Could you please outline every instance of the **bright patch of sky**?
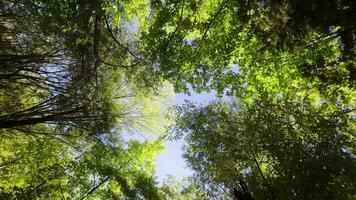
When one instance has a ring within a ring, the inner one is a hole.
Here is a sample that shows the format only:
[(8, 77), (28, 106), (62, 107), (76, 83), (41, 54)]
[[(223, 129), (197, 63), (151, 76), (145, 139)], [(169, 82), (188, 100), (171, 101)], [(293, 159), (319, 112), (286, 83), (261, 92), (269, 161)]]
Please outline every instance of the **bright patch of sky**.
[[(155, 163), (156, 167), (156, 172), (157, 179), (160, 183), (168, 176), (170, 175), (178, 177), (178, 178), (193, 175), (193, 170), (189, 169), (183, 157), (183, 149), (184, 143), (183, 139), (178, 141), (166, 141), (164, 145), (165, 147), (165, 151), (158, 155)], [(206, 104), (216, 99), (217, 99), (217, 95), (215, 91), (208, 93), (204, 92), (199, 94), (194, 92), (190, 87), (189, 93), (190, 92), (190, 96), (181, 93), (175, 94), (174, 99), (174, 105), (180, 105), (184, 104), (185, 100), (188, 100), (195, 103)], [(123, 136), (123, 140), (126, 141), (133, 140), (137, 140), (142, 142), (148, 139), (154, 139), (144, 134), (130, 133), (124, 130)]]
[[(159, 182), (161, 182), (166, 176), (171, 175), (178, 177), (188, 176), (193, 174), (193, 170), (189, 169), (183, 157), (182, 158), (183, 152), (184, 141), (180, 140), (181, 141), (166, 141), (165, 146), (166, 150), (157, 157), (156, 164), (156, 174)], [(190, 89), (190, 96), (180, 93), (176, 94), (174, 104), (177, 105), (182, 105), (186, 99), (190, 101), (203, 104), (207, 104), (217, 98), (217, 95), (215, 91), (208, 93), (204, 92), (200, 94), (195, 93), (194, 91)]]
[[(159, 182), (162, 182), (167, 176), (172, 175), (178, 177), (187, 176), (192, 175), (193, 171), (189, 169), (183, 157), (182, 158), (183, 152), (184, 140), (178, 141), (166, 141), (164, 147), (165, 145), (165, 150), (163, 153), (159, 154), (156, 160), (156, 174)], [(181, 93), (175, 94), (174, 103), (176, 105), (182, 105), (186, 99), (194, 103), (203, 104), (207, 104), (212, 101), (218, 99), (216, 91), (198, 93), (194, 92), (189, 86), (189, 96), (185, 94)], [(137, 19), (132, 20), (134, 21), (124, 23), (123, 26), (126, 27), (130, 34), (130, 35), (134, 36), (137, 32), (139, 28), (139, 24)], [(131, 134), (125, 131), (124, 136), (124, 140), (128, 140), (132, 139), (136, 140), (143, 141), (147, 139), (144, 135), (136, 134)], [(237, 64), (231, 64), (230, 69), (226, 70), (223, 74), (232, 73), (239, 74), (240, 72), (239, 68)], [(190, 46), (194, 38), (187, 41)], [(229, 100), (225, 95), (222, 99)]]

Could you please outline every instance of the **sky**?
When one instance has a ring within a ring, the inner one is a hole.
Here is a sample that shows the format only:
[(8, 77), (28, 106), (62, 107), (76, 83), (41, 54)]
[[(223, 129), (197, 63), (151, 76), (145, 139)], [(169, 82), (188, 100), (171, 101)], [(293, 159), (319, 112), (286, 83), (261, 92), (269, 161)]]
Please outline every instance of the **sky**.
[[(180, 141), (166, 141), (165, 146), (166, 150), (157, 157), (156, 163), (156, 174), (159, 182), (162, 182), (166, 176), (171, 175), (178, 177), (187, 176), (194, 174), (187, 166), (182, 156), (183, 150), (184, 141)], [(180, 93), (176, 94), (174, 102), (175, 105), (182, 105), (184, 102), (184, 100), (189, 100), (193, 102), (199, 103), (206, 104), (215, 99), (216, 99), (216, 92), (204, 93), (198, 94), (191, 90), (190, 91), (191, 95), (190, 96)]]
[[(159, 182), (161, 182), (165, 177), (169, 175), (178, 176), (187, 176), (192, 175), (193, 172), (187, 166), (182, 156), (183, 154), (183, 149), (184, 141), (166, 141), (165, 146), (166, 150), (162, 153), (158, 155), (155, 163), (156, 167), (156, 174)], [(206, 104), (213, 100), (217, 98), (216, 92), (214, 91), (208, 93), (204, 92), (199, 94), (193, 91), (188, 85), (190, 96), (182, 93), (177, 93), (174, 98), (175, 98), (174, 104), (179, 105), (183, 104), (185, 100), (189, 100), (196, 103)], [(131, 22), (124, 23), (124, 27), (127, 27), (129, 31), (133, 34), (137, 32), (139, 28), (138, 20)], [(229, 71), (236, 73), (239, 73), (238, 64), (232, 64), (230, 69), (225, 71), (226, 74)], [(125, 138), (130, 139), (144, 140), (144, 137), (140, 137), (136, 135), (125, 134)]]

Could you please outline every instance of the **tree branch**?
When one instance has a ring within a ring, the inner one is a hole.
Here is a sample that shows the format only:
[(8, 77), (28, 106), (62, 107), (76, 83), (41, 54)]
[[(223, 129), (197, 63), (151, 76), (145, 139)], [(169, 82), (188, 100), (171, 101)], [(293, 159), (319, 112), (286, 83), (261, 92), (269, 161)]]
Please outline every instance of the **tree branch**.
[(106, 177), (106, 178), (102, 180), (99, 184), (90, 189), (80, 200), (84, 200), (85, 199), (90, 195), (93, 193), (100, 187), (110, 179), (110, 177)]

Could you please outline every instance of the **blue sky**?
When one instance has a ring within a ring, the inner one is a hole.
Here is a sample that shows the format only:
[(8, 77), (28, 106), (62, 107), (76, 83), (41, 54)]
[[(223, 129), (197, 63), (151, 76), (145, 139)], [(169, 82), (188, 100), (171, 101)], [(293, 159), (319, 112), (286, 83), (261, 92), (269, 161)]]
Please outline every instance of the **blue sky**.
[[(193, 172), (188, 168), (182, 156), (183, 152), (182, 147), (183, 149), (184, 141), (167, 141), (165, 144), (166, 150), (162, 154), (158, 155), (156, 162), (156, 174), (158, 178), (158, 181), (162, 182), (163, 179), (168, 175), (179, 176), (177, 177), (192, 175)], [(174, 100), (175, 105), (180, 105), (184, 103), (184, 100), (188, 100), (199, 103), (206, 104), (215, 99), (216, 97), (216, 92), (198, 94), (191, 90), (190, 91), (191, 95), (190, 96), (183, 94), (179, 93), (175, 95), (175, 102)]]

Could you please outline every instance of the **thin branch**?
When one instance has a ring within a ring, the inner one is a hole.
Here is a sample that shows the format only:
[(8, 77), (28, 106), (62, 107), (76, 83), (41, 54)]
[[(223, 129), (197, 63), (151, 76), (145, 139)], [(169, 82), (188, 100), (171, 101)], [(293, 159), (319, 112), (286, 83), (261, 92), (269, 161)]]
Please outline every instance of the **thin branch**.
[(113, 32), (111, 28), (110, 27), (108, 20), (106, 16), (104, 16), (104, 18), (106, 25), (108, 31), (111, 37), (117, 45), (124, 49), (126, 51), (130, 54), (135, 58), (139, 60), (143, 60), (140, 58), (135, 54), (127, 47), (123, 45), (118, 41)]
[(91, 194), (94, 192), (105, 183), (108, 181), (109, 181), (110, 177), (106, 177), (106, 178), (102, 180), (99, 184), (90, 189), (80, 200), (84, 200), (85, 199)]
[(209, 23), (205, 29), (204, 33), (202, 38), (204, 39), (206, 36), (209, 30), (214, 22), (225, 7), (227, 4), (228, 0), (224, 2), (223, 2), (219, 9), (218, 10), (215, 14), (213, 18)]
[(8, 165), (14, 163), (19, 160), (23, 158), (25, 156), (22, 156), (18, 157), (12, 160), (4, 162), (0, 164), (0, 168), (6, 167)]

